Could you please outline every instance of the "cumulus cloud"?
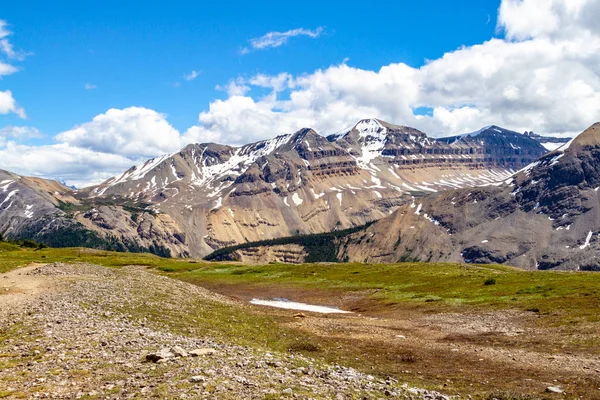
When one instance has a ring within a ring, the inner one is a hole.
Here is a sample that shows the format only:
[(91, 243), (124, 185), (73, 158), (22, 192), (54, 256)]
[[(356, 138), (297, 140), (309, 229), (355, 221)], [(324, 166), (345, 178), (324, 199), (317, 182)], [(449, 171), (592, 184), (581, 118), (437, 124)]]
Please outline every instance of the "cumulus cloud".
[(24, 109), (18, 105), (12, 94), (10, 90), (0, 91), (0, 114), (4, 114), (13, 113), (17, 114), (18, 116), (24, 119), (26, 118), (26, 114)]
[(20, 145), (10, 140), (0, 151), (1, 168), (24, 175), (55, 179), (79, 187), (100, 183), (105, 180), (124, 171), (130, 167), (133, 161), (120, 155), (103, 153), (71, 146), (65, 143), (43, 146), (34, 146)]
[(77, 126), (56, 136), (56, 140), (71, 146), (82, 148), (109, 154), (116, 154), (126, 157), (134, 158), (141, 157), (152, 157), (167, 152), (176, 150), (180, 144), (180, 133), (167, 122), (166, 115), (143, 107), (130, 107), (125, 109), (111, 109), (104, 113), (96, 116), (93, 120)]
[(521, 40), (540, 37), (565, 38), (571, 38), (577, 35), (600, 35), (600, 26), (596, 23), (600, 17), (600, 3), (595, 0), (503, 0), (499, 9), (499, 27), (504, 30), (509, 39)]
[(175, 151), (183, 146), (183, 136), (166, 121), (166, 116), (155, 111), (139, 107), (132, 107), (121, 110), (112, 109), (95, 117), (92, 121), (80, 125), (55, 136), (56, 144), (37, 146), (18, 144), (14, 139), (41, 136), (36, 128), (8, 126), (0, 129), (0, 168), (30, 176), (35, 176), (59, 180), (80, 187), (96, 184), (121, 173), (135, 164), (140, 164), (150, 157)]
[[(6, 21), (0, 19), (0, 79), (4, 76), (12, 74), (18, 71), (19, 69), (6, 60), (22, 60), (27, 54), (23, 52), (14, 50), (13, 46), (8, 37), (13, 33), (7, 29), (8, 25)], [(18, 106), (10, 90), (6, 90), (4, 91), (0, 91), (0, 114), (16, 113), (20, 118), (26, 118), (25, 110), (22, 107)]]
[(84, 85), (84, 89), (87, 90), (92, 90), (97, 88), (97, 86), (93, 84), (87, 83)]
[(287, 43), (289, 39), (298, 36), (307, 36), (314, 39), (320, 36), (323, 31), (323, 27), (318, 27), (317, 29), (313, 30), (301, 28), (294, 29), (283, 32), (278, 32), (276, 31), (270, 32), (260, 37), (251, 39), (249, 41), (251, 48), (244, 47), (242, 50), (243, 54), (249, 53), (252, 50), (262, 50), (270, 48), (275, 48)]

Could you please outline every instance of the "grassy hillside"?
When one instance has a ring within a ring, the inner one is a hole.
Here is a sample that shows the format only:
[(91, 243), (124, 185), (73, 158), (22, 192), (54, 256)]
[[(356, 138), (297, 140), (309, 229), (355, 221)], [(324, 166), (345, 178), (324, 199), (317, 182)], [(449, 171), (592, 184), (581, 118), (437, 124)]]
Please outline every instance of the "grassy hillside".
[(42, 249), (22, 248), (16, 245), (4, 242), (0, 242), (0, 273), (6, 272), (17, 267), (26, 265), (33, 262), (40, 263), (50, 263), (55, 262), (76, 263), (78, 262), (102, 265), (109, 267), (119, 267), (127, 265), (143, 265), (151, 267), (171, 268), (179, 271), (198, 268), (198, 261), (189, 259), (184, 259), (162, 258), (152, 254), (146, 253), (134, 253), (114, 252), (94, 249), (82, 248), (46, 248)]

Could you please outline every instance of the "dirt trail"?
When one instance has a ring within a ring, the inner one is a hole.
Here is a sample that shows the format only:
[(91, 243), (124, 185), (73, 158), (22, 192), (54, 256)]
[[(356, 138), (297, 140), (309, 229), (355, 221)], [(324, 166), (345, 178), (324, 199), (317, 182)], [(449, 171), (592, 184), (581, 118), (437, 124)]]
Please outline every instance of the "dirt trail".
[(30, 272), (46, 264), (32, 263), (25, 267), (16, 269), (4, 274), (0, 274), (0, 309), (7, 309), (22, 306), (24, 302), (27, 302), (36, 296), (52, 288), (53, 284), (47, 277), (41, 276), (29, 275)]

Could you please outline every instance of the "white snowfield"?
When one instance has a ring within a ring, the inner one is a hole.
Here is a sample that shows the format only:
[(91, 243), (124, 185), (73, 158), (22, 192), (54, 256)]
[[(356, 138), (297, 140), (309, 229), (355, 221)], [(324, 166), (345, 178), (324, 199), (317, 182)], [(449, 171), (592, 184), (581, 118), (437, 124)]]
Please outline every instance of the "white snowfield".
[(337, 308), (324, 306), (312, 305), (303, 303), (284, 300), (269, 300), (251, 299), (250, 304), (266, 306), (278, 308), (313, 312), (326, 314), (329, 313), (348, 314), (353, 312), (341, 310)]

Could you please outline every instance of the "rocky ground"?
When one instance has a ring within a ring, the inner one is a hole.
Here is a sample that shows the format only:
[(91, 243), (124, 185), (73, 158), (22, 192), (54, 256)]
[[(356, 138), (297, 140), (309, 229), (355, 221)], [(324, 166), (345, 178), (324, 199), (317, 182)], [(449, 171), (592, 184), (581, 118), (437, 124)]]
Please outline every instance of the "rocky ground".
[(202, 310), (209, 310), (217, 304), (231, 304), (230, 300), (199, 287), (153, 274), (140, 267), (125, 267), (118, 270), (87, 264), (68, 265), (67, 264), (31, 265), (0, 276), (0, 398), (94, 398), (111, 399), (146, 398), (277, 399), (281, 398), (316, 399), (400, 398), (405, 399), (448, 399), (441, 394), (420, 389), (410, 388), (391, 378), (369, 376), (341, 365), (328, 365), (295, 353), (276, 353), (260, 347), (244, 347), (209, 335), (193, 326), (176, 326), (168, 316), (176, 312), (194, 312), (193, 318), (203, 319)]

